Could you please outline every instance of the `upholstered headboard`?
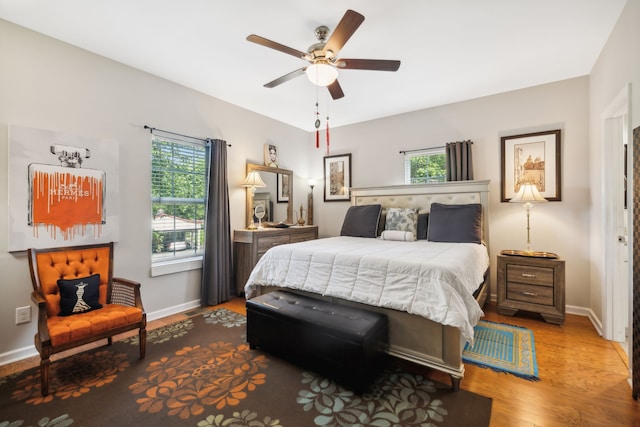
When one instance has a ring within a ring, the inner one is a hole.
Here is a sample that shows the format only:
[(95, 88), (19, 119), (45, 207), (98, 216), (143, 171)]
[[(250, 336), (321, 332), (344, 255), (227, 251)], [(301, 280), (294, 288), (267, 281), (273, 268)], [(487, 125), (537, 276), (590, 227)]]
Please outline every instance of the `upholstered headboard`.
[(358, 188), (351, 188), (351, 201), (354, 206), (373, 204), (382, 204), (383, 210), (390, 207), (409, 208), (418, 208), (420, 213), (429, 212), (431, 203), (458, 204), (481, 203), (483, 211), (483, 240), (489, 248), (489, 227), (488, 188), (489, 180), (481, 181), (461, 181), (429, 184)]

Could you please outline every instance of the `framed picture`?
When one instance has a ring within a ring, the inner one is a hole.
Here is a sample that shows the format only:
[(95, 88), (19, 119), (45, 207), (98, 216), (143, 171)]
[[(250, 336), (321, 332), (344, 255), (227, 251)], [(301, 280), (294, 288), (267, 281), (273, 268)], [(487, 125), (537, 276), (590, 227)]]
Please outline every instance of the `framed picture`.
[(278, 168), (278, 149), (276, 145), (270, 144), (264, 144), (264, 164), (267, 166)]
[(289, 203), (289, 175), (283, 174), (277, 174), (277, 203)]
[(324, 202), (335, 201), (350, 201), (351, 171), (351, 153), (342, 155), (324, 156)]
[(521, 184), (528, 183), (536, 184), (539, 192), (549, 201), (561, 201), (561, 130), (552, 130), (541, 132), (501, 137), (501, 202), (507, 202), (516, 195), (520, 188)]

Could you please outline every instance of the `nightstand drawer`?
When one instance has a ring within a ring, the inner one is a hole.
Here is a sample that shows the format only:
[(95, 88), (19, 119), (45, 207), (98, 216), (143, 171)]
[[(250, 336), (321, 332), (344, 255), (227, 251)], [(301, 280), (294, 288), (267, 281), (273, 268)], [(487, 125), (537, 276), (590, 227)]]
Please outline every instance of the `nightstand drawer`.
[(304, 233), (296, 235), (291, 235), (290, 238), (290, 243), (293, 243), (316, 239), (316, 234), (313, 232), (307, 232), (309, 233)]
[(257, 250), (258, 254), (262, 254), (272, 247), (284, 244), (288, 244), (290, 242), (290, 238), (287, 234), (283, 236), (262, 237), (258, 239)]
[(530, 265), (507, 264), (506, 269), (506, 278), (507, 282), (514, 282), (553, 287), (554, 282), (554, 268), (528, 266)]
[(553, 288), (548, 286), (541, 286), (529, 285), (518, 283), (507, 282), (506, 287), (506, 300), (517, 301), (552, 306), (554, 305), (553, 296)]

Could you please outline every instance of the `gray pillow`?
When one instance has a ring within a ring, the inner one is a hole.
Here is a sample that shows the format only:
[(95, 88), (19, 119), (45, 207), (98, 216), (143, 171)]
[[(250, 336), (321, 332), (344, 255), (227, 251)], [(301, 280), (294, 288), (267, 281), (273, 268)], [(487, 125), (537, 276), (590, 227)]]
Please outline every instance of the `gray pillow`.
[(417, 229), (417, 233), (416, 237), (418, 240), (422, 240), (427, 239), (428, 222), (429, 218), (429, 213), (419, 213), (418, 216)]
[(371, 205), (350, 206), (345, 216), (340, 234), (342, 236), (376, 238), (379, 217), (382, 208), (380, 204)]
[(482, 206), (478, 204), (452, 205), (436, 203), (432, 203), (429, 215), (429, 219), (427, 235), (427, 240), (435, 242), (482, 243)]

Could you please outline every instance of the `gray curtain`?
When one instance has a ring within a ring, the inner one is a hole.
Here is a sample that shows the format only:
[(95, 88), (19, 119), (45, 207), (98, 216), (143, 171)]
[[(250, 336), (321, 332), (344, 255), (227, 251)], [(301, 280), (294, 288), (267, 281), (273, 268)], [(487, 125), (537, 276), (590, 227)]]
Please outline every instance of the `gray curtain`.
[(452, 181), (473, 180), (472, 141), (468, 140), (464, 141), (451, 142), (446, 144), (446, 181)]
[(206, 238), (203, 265), (201, 292), (201, 305), (216, 305), (231, 299), (233, 286), (232, 244), (230, 231), (229, 196), (227, 176), (227, 145), (225, 141), (216, 139), (206, 141), (209, 148), (209, 180), (206, 216)]

